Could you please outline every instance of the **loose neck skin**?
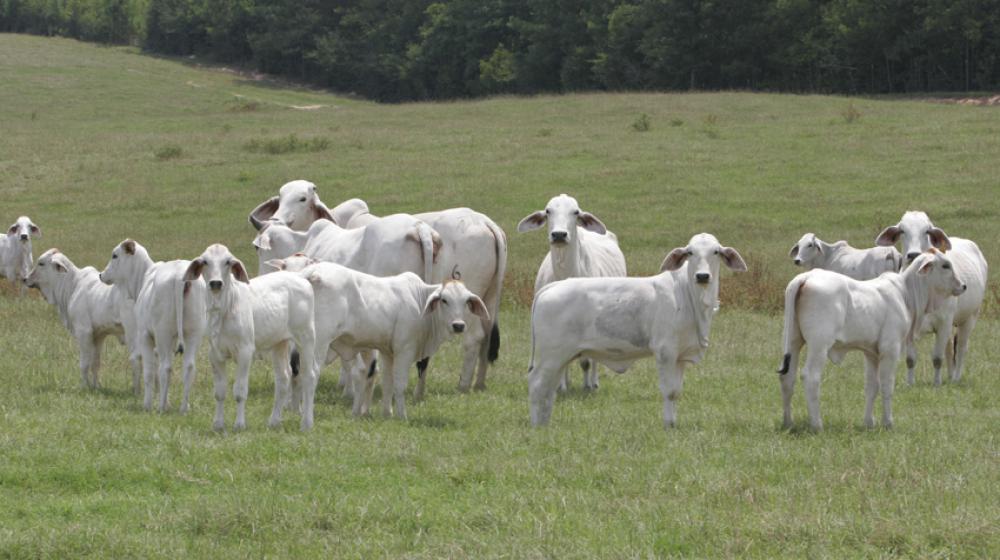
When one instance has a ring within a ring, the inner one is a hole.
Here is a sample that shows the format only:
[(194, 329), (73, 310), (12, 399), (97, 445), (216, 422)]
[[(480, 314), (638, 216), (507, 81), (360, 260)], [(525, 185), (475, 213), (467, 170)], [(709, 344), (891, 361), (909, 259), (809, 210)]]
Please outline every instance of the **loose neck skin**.
[(686, 266), (672, 273), (676, 286), (685, 292), (683, 298), (679, 298), (679, 301), (686, 301), (691, 307), (696, 325), (699, 345), (703, 350), (708, 347), (711, 322), (718, 309), (718, 296), (719, 290), (718, 271), (713, 271), (712, 279), (707, 287), (702, 288), (688, 277)]
[(129, 299), (135, 301), (143, 284), (144, 278), (146, 273), (153, 264), (152, 260), (145, 251), (138, 251), (132, 256), (135, 260), (135, 273), (129, 279), (125, 286), (126, 293)]
[(64, 273), (58, 274), (56, 284), (51, 287), (48, 294), (43, 293), (48, 301), (56, 307), (59, 313), (64, 326), (69, 327), (69, 314), (68, 309), (70, 301), (79, 281), (80, 270), (71, 263), (66, 262), (65, 265), (68, 270)]
[(24, 243), (18, 242), (18, 246), (20, 250), (18, 266), (21, 278), (26, 278), (30, 272), (32, 267), (33, 255), (31, 242), (30, 239)]
[(907, 310), (910, 315), (910, 322), (907, 337), (907, 342), (913, 341), (925, 315), (929, 310), (931, 303), (929, 289), (926, 281), (920, 275), (916, 268), (911, 266), (898, 275), (903, 279), (903, 292)]
[(210, 336), (213, 340), (220, 336), (224, 325), (233, 321), (240, 322), (244, 313), (248, 313), (247, 320), (251, 329), (251, 339), (253, 335), (253, 293), (249, 286), (245, 285), (238, 281), (232, 280), (229, 286), (225, 287), (216, 298), (209, 289), (207, 300), (208, 304), (207, 311), (209, 322), (209, 330)]
[(562, 245), (556, 244), (550, 244), (551, 263), (553, 268), (554, 276), (556, 280), (560, 280), (568, 278), (580, 276), (581, 264), (580, 237), (581, 233), (578, 227), (576, 235), (572, 241)]

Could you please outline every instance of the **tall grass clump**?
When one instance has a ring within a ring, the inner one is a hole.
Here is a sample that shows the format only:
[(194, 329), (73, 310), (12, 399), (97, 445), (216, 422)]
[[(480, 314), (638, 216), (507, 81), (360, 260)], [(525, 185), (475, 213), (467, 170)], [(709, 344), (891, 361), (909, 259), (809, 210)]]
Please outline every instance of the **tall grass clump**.
[(648, 114), (642, 113), (637, 118), (631, 125), (632, 129), (637, 132), (645, 132), (650, 130), (651, 126), (651, 120)]
[(177, 159), (183, 156), (183, 150), (180, 146), (173, 144), (169, 144), (158, 149), (153, 153), (157, 159), (161, 161), (165, 161), (173, 159)]
[(264, 153), (274, 155), (293, 153), (313, 153), (323, 151), (330, 147), (330, 140), (324, 137), (300, 138), (294, 133), (284, 137), (268, 139), (252, 139), (244, 145), (244, 149), (252, 153)]

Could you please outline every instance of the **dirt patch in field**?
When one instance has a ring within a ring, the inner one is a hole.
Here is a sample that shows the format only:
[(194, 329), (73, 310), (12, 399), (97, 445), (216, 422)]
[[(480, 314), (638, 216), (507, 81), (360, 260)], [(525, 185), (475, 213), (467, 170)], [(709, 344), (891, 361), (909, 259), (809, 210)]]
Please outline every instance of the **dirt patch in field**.
[(1000, 95), (995, 95), (993, 96), (957, 98), (929, 98), (928, 101), (938, 103), (963, 105), (972, 106), (1000, 106)]

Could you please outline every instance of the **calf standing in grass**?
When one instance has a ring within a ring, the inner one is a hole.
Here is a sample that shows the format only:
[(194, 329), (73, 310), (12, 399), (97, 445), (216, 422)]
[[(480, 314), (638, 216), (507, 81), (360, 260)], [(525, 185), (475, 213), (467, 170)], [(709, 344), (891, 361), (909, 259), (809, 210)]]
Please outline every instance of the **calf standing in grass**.
[[(934, 332), (936, 336), (932, 357), (935, 372), (934, 381), (937, 386), (941, 384), (941, 365), (947, 359), (952, 381), (958, 381), (961, 377), (964, 361), (972, 331), (977, 321), (985, 295), (988, 270), (987, 263), (978, 246), (971, 240), (947, 236), (944, 231), (932, 224), (925, 212), (911, 211), (905, 213), (897, 225), (886, 228), (875, 241), (879, 245), (892, 246), (899, 240), (908, 264), (932, 246), (946, 252), (956, 271), (969, 288), (957, 297), (952, 297), (925, 318), (917, 333)], [(916, 345), (915, 340), (908, 345), (907, 352), (908, 384), (915, 382)]]
[(383, 364), (383, 413), (388, 416), (394, 411), (397, 418), (407, 419), (404, 396), (410, 366), (420, 360), (430, 357), (449, 336), (463, 333), (474, 320), (485, 326), (490, 324), (490, 316), (483, 301), (458, 281), (449, 281), (442, 284), (428, 284), (410, 272), (388, 277), (377, 277), (331, 263), (310, 263), (304, 256), (295, 256), (275, 264), (286, 270), (297, 270), (312, 286), (316, 295), (316, 326), (317, 372), (327, 348), (332, 347), (345, 363), (354, 364), (354, 414), (359, 415), (367, 414), (372, 396), (374, 367), (365, 367), (354, 358), (365, 350), (379, 350)]
[[(562, 193), (548, 202), (544, 210), (536, 211), (522, 219), (518, 226), (518, 232), (526, 232), (538, 229), (547, 224), (549, 249), (537, 273), (535, 285), (535, 294), (551, 282), (578, 277), (623, 277), (627, 275), (625, 259), (618, 245), (616, 236), (593, 214), (581, 210), (577, 200)], [(597, 369), (585, 358), (580, 363), (584, 373), (584, 389), (597, 389), (599, 385)], [(563, 391), (569, 387), (568, 372), (564, 372), (560, 387)]]
[(643, 278), (573, 278), (549, 284), (536, 294), (531, 314), (533, 351), (529, 373), (529, 400), (531, 423), (536, 426), (548, 424), (562, 371), (571, 360), (581, 357), (593, 359), (620, 373), (624, 373), (634, 361), (647, 356), (655, 357), (659, 373), (659, 385), (664, 400), (663, 421), (668, 429), (676, 423), (675, 403), (681, 392), (685, 367), (700, 361), (707, 347), (711, 321), (718, 308), (719, 273), (721, 263), (736, 271), (746, 271), (746, 263), (735, 249), (722, 246), (714, 236), (704, 233), (692, 237), (687, 246), (673, 249), (663, 262), (660, 275)]
[(98, 273), (93, 267), (78, 268), (63, 254), (57, 249), (50, 249), (41, 255), (25, 281), (27, 287), (38, 288), (49, 303), (55, 306), (64, 325), (76, 340), (79, 348), (79, 359), (82, 387), (97, 388), (102, 345), (105, 337), (113, 334), (124, 344), (124, 331), (120, 319), (121, 314), (119, 300), (111, 287), (104, 284), (99, 280)]
[(142, 357), (144, 378), (144, 409), (151, 410), (154, 386), (159, 385), (159, 410), (163, 413), (166, 409), (173, 354), (175, 349), (183, 355), (183, 371), (184, 389), (180, 410), (183, 414), (188, 411), (190, 390), (194, 379), (196, 354), (206, 328), (205, 285), (201, 278), (191, 282), (184, 282), (184, 275), (191, 261), (181, 260), (154, 263), (143, 246), (128, 238), (114, 249), (108, 265), (100, 275), (101, 280), (124, 292), (125, 298), (131, 302), (129, 310), (133, 317), (131, 326), (134, 330), (131, 336), (135, 351)]
[(843, 274), (857, 280), (867, 280), (875, 278), (884, 272), (900, 272), (902, 264), (902, 256), (894, 247), (875, 247), (867, 249), (857, 249), (848, 245), (846, 241), (841, 241), (831, 244), (821, 240), (812, 233), (806, 233), (792, 248), (789, 254), (796, 266), (801, 266), (807, 270), (824, 269)]
[(31, 239), (41, 237), (41, 230), (26, 216), (21, 216), (8, 230), (6, 236), (0, 237), (0, 274), (19, 287), (19, 293), (23, 296), (26, 289), (25, 280), (31, 272), (33, 259)]
[(275, 375), (275, 400), (269, 424), (273, 427), (280, 424), (282, 412), (289, 397), (290, 370), (289, 365), (289, 344), (294, 341), (302, 358), (300, 372), (303, 394), (301, 428), (308, 431), (313, 425), (313, 399), (315, 388), (314, 353), (315, 335), (313, 315), (314, 299), (312, 286), (299, 275), (286, 272), (278, 272), (249, 280), (244, 265), (224, 245), (216, 244), (208, 247), (203, 254), (191, 262), (183, 276), (184, 282), (193, 282), (202, 276), (207, 285), (208, 331), (217, 405), (213, 426), (217, 430), (224, 429), (224, 403), (227, 388), (226, 361), (231, 358), (236, 361), (237, 369), (233, 392), (238, 407), (234, 429), (246, 428), (245, 409), (251, 363), (256, 353), (270, 351)]
[(932, 313), (951, 296), (958, 296), (966, 290), (948, 258), (937, 250), (917, 256), (910, 267), (900, 273), (887, 273), (869, 281), (857, 281), (838, 273), (817, 269), (796, 276), (788, 285), (785, 292), (784, 333), (784, 358), (780, 370), (784, 412), (783, 423), (786, 428), (791, 426), (791, 401), (800, 351), (803, 345), (808, 345), (806, 360), (802, 372), (811, 427), (817, 430), (822, 428), (819, 403), (820, 380), (824, 363), (828, 358), (837, 365), (848, 351), (861, 350), (866, 360), (866, 402), (864, 422), (867, 427), (874, 427), (873, 406), (877, 394), (881, 391), (883, 404), (882, 424), (889, 428), (892, 424), (891, 402), (898, 359), (919, 328), (926, 313)]

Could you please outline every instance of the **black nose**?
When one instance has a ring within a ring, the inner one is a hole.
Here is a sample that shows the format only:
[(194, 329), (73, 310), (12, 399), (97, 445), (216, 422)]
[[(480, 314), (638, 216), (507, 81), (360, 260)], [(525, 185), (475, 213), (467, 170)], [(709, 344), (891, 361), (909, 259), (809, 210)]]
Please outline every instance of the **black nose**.
[(213, 280), (209, 282), (209, 286), (213, 291), (217, 291), (221, 289), (222, 287), (222, 281), (220, 280)]
[(797, 265), (801, 265), (801, 259), (794, 259), (794, 264)]
[(452, 326), (454, 332), (457, 333), (461, 333), (463, 332), (465, 328), (465, 324), (463, 323), (453, 323)]
[(963, 283), (961, 288), (962, 292), (965, 292), (967, 289), (967, 284), (965, 284)]
[(710, 273), (696, 273), (695, 276), (697, 283), (702, 284), (708, 283), (710, 279)]
[(911, 252), (906, 255), (908, 261), (912, 261), (919, 256), (919, 252)]
[(567, 238), (568, 233), (564, 231), (555, 231), (551, 233), (551, 240), (554, 242), (565, 242)]
[(28, 240), (28, 235), (26, 234), (21, 234), (20, 237), (21, 240), (24, 241)]

